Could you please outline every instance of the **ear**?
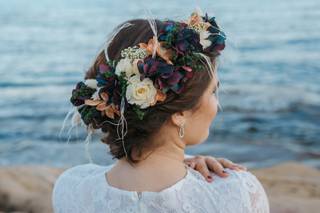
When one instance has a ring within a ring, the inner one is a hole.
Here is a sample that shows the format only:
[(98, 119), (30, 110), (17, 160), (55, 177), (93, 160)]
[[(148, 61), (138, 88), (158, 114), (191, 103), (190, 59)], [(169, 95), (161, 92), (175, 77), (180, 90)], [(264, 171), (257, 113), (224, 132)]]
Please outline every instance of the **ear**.
[(182, 112), (177, 112), (171, 115), (171, 120), (174, 125), (179, 126), (186, 123), (187, 120), (190, 113), (188, 112), (190, 111), (180, 111)]

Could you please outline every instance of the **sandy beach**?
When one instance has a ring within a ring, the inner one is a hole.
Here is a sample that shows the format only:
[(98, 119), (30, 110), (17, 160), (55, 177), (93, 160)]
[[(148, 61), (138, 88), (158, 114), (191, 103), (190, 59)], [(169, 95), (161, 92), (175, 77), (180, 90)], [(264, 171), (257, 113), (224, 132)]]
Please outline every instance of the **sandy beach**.
[[(272, 213), (316, 213), (320, 206), (320, 171), (294, 162), (287, 162), (273, 167), (251, 170), (258, 178), (262, 183), (268, 195)], [(52, 168), (44, 166), (12, 166), (8, 167), (0, 167), (0, 212), (33, 212), (35, 213), (52, 212), (51, 201), (51, 196), (52, 188), (56, 179), (65, 168)]]
[(292, 162), (282, 164), (268, 168), (254, 170), (252, 171), (262, 183), (268, 195), (272, 213), (314, 213), (319, 212), (320, 206), (320, 171), (316, 169), (304, 166), (304, 165)]

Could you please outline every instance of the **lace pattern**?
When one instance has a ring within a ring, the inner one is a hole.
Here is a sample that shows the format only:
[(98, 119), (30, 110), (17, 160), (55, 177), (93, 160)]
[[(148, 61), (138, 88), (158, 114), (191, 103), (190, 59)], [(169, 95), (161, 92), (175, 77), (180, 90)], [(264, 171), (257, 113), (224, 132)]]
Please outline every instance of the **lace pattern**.
[(89, 163), (70, 168), (63, 172), (56, 181), (53, 191), (52, 198), (53, 207), (55, 213), (71, 213), (75, 212), (80, 213), (110, 212), (123, 213), (143, 212), (147, 213), (151, 212), (186, 213), (210, 213), (214, 212), (221, 213), (269, 213), (269, 205), (267, 196), (261, 184), (254, 175), (249, 172), (226, 169), (229, 174), (228, 178), (222, 178), (212, 173), (214, 181), (209, 184), (200, 173), (189, 167), (185, 178), (168, 188), (160, 192), (144, 192), (140, 194), (136, 192), (118, 189), (107, 184), (104, 174), (114, 165), (104, 166)]

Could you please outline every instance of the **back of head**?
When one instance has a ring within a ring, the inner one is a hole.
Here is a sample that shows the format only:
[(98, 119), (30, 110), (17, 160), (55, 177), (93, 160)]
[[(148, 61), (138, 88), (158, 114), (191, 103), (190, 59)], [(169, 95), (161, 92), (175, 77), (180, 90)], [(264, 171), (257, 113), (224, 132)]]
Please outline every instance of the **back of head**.
[(109, 145), (111, 154), (118, 159), (125, 157), (131, 162), (138, 162), (133, 153), (139, 156), (145, 151), (154, 149), (162, 144), (152, 144), (150, 138), (164, 125), (171, 115), (177, 112), (187, 110), (197, 110), (200, 98), (208, 86), (213, 75), (216, 58), (224, 47), (225, 35), (219, 28), (214, 19), (194, 13), (187, 22), (181, 22), (169, 20), (153, 20), (153, 26), (150, 20), (142, 19), (129, 20), (116, 28), (117, 32), (105, 49), (100, 52), (91, 67), (86, 73), (84, 82), (79, 82), (73, 92), (71, 101), (77, 108), (84, 123), (91, 128), (100, 129), (106, 134), (101, 141)]

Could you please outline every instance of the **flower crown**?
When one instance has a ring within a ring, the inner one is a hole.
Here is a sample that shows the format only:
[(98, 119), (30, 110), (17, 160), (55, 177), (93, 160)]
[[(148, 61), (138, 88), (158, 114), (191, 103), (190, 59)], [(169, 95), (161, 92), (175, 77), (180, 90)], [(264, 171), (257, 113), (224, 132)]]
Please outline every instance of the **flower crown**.
[(88, 79), (83, 82), (79, 82), (76, 87), (72, 92), (71, 103), (77, 107), (83, 121), (87, 125), (95, 121), (96, 124), (100, 124), (107, 119), (114, 120), (116, 115), (119, 116), (125, 111), (127, 107), (131, 107), (141, 121), (144, 117), (146, 108), (153, 106), (157, 103), (165, 101), (169, 90), (179, 94), (184, 91), (185, 82), (193, 76), (194, 72), (203, 68), (197, 61), (203, 60), (201, 54), (219, 55), (220, 51), (224, 49), (226, 36), (220, 29), (215, 21), (215, 17), (201, 16), (199, 12), (193, 12), (187, 21), (179, 22), (169, 20), (163, 21), (164, 25), (159, 31), (157, 36), (153, 36), (147, 43), (141, 43), (135, 46), (126, 48), (121, 51), (121, 59), (117, 61), (108, 61), (104, 64), (100, 64), (95, 79)]

